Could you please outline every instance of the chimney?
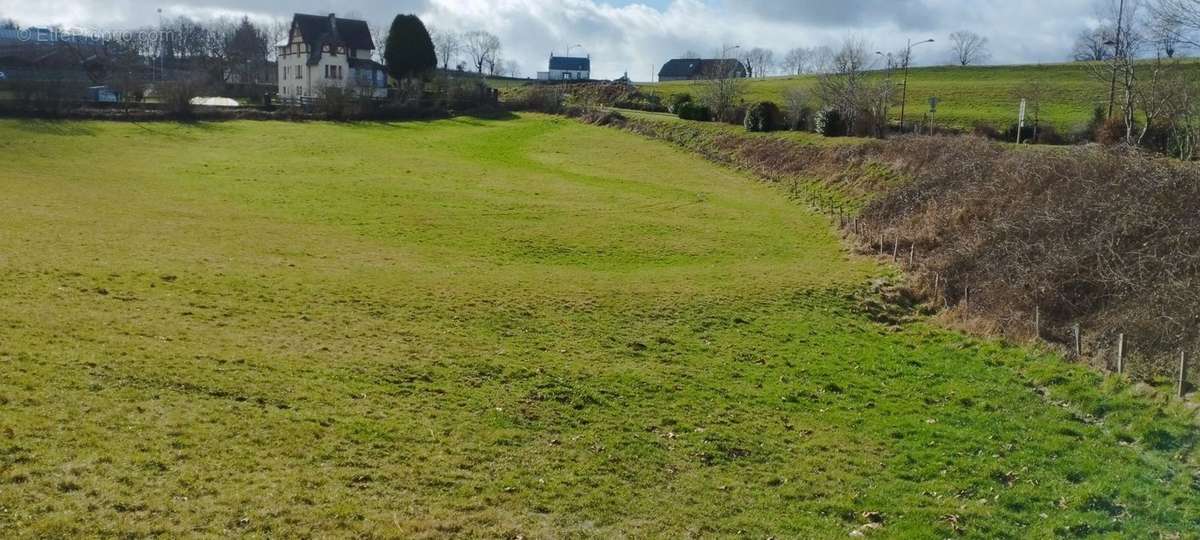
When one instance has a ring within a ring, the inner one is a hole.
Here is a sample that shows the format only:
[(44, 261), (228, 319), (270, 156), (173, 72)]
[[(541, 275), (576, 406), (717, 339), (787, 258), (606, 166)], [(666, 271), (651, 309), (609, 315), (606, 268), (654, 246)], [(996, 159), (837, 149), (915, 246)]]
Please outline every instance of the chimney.
[(331, 32), (335, 35), (337, 34), (336, 17), (335, 13), (329, 13), (329, 20)]

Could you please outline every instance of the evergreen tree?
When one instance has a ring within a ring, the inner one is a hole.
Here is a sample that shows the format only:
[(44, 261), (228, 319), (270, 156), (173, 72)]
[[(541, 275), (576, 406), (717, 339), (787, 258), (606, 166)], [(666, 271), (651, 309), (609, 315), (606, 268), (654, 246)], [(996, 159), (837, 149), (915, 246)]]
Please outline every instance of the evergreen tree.
[(397, 80), (401, 80), (421, 76), (436, 68), (437, 58), (430, 34), (424, 24), (416, 15), (397, 15), (391, 26), (385, 47), (384, 56), (389, 74)]

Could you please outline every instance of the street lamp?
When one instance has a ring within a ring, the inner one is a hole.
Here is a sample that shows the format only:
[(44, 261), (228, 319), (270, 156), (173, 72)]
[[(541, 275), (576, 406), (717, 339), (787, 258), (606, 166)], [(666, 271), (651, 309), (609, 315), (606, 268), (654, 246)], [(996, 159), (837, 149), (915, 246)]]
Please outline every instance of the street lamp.
[(907, 93), (909, 66), (911, 60), (912, 48), (919, 45), (936, 42), (934, 39), (930, 39), (916, 43), (913, 43), (910, 38), (907, 43), (905, 55), (902, 60), (904, 64), (904, 80), (902, 92), (902, 106), (900, 124), (900, 132), (904, 132), (906, 109)]

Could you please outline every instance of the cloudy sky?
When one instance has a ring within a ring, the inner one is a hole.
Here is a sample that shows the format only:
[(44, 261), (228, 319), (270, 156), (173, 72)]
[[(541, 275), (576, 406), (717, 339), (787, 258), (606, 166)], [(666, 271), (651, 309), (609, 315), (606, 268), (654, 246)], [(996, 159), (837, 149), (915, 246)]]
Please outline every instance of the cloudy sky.
[(647, 80), (664, 61), (691, 49), (706, 55), (725, 44), (774, 49), (778, 57), (792, 47), (840, 43), (847, 36), (861, 37), (878, 49), (889, 51), (902, 49), (906, 38), (938, 40), (915, 50), (916, 63), (931, 64), (948, 62), (947, 37), (954, 30), (972, 30), (989, 38), (993, 63), (1059, 62), (1066, 59), (1075, 34), (1082, 28), (1096, 25), (1096, 0), (522, 0), (185, 0), (165, 0), (161, 5), (139, 0), (0, 0), (0, 18), (13, 18), (24, 25), (60, 24), (67, 27), (111, 29), (154, 24), (160, 6), (165, 15), (188, 15), (196, 18), (247, 15), (257, 19), (289, 16), (293, 11), (364, 18), (375, 24), (385, 24), (398, 12), (418, 13), (432, 27), (457, 30), (486, 29), (503, 38), (505, 58), (518, 64), (525, 77), (544, 69), (548, 55), (578, 44), (593, 57), (594, 77), (616, 77), (627, 71), (634, 80)]

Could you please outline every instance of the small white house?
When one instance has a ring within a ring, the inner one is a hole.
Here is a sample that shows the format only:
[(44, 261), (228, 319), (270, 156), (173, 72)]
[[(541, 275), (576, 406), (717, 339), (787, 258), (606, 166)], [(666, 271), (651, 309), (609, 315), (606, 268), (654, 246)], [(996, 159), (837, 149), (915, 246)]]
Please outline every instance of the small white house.
[(538, 79), (548, 81), (581, 80), (590, 80), (590, 56), (586, 57), (564, 57), (556, 56), (552, 54), (549, 61), (549, 71), (545, 72), (538, 72)]
[(361, 91), (364, 96), (387, 97), (387, 76), (385, 67), (371, 59), (375, 46), (366, 21), (337, 18), (333, 13), (327, 16), (295, 14), (287, 39), (277, 44), (279, 79), (278, 86), (280, 98), (287, 100), (319, 97), (321, 90), (329, 85)]

